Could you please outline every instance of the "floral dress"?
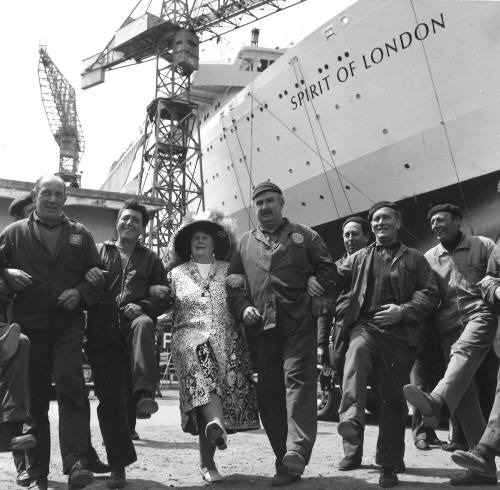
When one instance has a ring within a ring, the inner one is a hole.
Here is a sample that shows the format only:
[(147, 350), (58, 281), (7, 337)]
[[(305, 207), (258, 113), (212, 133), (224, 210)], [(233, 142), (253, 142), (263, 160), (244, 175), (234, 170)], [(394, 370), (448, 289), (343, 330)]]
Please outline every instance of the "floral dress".
[(195, 262), (190, 261), (174, 268), (168, 275), (174, 301), (172, 347), (172, 355), (180, 386), (180, 406), (183, 430), (195, 435), (199, 433), (198, 411), (194, 409), (210, 402), (210, 392), (215, 391), (222, 399), (225, 429), (229, 431), (257, 429), (259, 425), (255, 388), (251, 376), (251, 367), (249, 354), (241, 325), (236, 324), (229, 310), (226, 294), (225, 280), (229, 263), (215, 260), (211, 266), (207, 278), (203, 279)]

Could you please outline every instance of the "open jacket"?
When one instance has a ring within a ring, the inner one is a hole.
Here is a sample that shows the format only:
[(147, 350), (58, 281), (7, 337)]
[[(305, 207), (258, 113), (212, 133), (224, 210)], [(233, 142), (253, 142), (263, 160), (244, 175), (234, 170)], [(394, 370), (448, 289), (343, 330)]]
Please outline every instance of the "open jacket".
[(171, 302), (167, 299), (161, 299), (149, 295), (149, 286), (166, 284), (166, 274), (162, 263), (157, 254), (138, 243), (130, 256), (126, 271), (123, 270), (121, 257), (114, 239), (97, 245), (101, 264), (108, 272), (105, 288), (96, 288), (95, 293), (100, 299), (88, 312), (88, 339), (90, 347), (104, 347), (122, 343), (123, 338), (121, 330), (128, 322), (120, 311), (126, 304), (133, 303), (141, 306), (143, 312), (149, 316), (155, 321), (157, 316), (164, 312)]
[[(406, 330), (409, 344), (415, 347), (418, 343), (419, 335), (419, 328), (426, 317), (435, 311), (439, 301), (438, 288), (431, 269), (423, 254), (416, 250), (401, 244), (394, 257), (391, 264), (390, 280), (396, 302), (403, 307), (403, 324)], [(336, 311), (336, 321), (345, 329), (349, 329), (359, 318), (366, 292), (369, 273), (372, 266), (375, 244), (372, 244), (348, 257), (338, 269), (344, 290), (350, 292), (348, 301), (341, 303), (344, 311)]]

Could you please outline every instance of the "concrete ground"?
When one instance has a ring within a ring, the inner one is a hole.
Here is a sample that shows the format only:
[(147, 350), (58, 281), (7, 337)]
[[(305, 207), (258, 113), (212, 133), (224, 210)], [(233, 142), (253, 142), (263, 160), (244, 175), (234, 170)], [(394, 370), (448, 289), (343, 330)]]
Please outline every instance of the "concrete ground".
[[(127, 469), (128, 482), (126, 489), (157, 490), (169, 488), (196, 489), (208, 486), (201, 479), (197, 471), (198, 461), (197, 438), (181, 431), (177, 391), (164, 389), (164, 398), (158, 399), (160, 410), (151, 419), (138, 421), (137, 430), (141, 438), (135, 444), (139, 460)], [(367, 426), (365, 437), (365, 454), (362, 468), (351, 472), (339, 472), (336, 468), (342, 456), (341, 440), (337, 433), (335, 422), (319, 422), (317, 440), (310, 465), (306, 469), (303, 480), (289, 487), (297, 490), (306, 489), (378, 489), (378, 471), (374, 463), (377, 427), (373, 425)], [(274, 458), (263, 429), (229, 436), (228, 449), (217, 454), (216, 459), (219, 471), (225, 476), (224, 482), (217, 484), (219, 488), (248, 490), (256, 488), (269, 489), (274, 470)], [(455, 488), (448, 484), (449, 478), (462, 470), (452, 463), (449, 453), (438, 448), (428, 451), (417, 451), (412, 443), (410, 430), (407, 429), (406, 439), (407, 449), (405, 458), (407, 473), (400, 475), (400, 488), (409, 489)], [(58, 490), (67, 489), (67, 480), (62, 471), (57, 434), (58, 427), (56, 402), (51, 402), (50, 411), (52, 442), (51, 472), (49, 476), (49, 488)], [(0, 453), (0, 490), (12, 490), (22, 488), (15, 485), (15, 470), (9, 453)], [(106, 459), (96, 415), (97, 400), (91, 396), (92, 415), (91, 419), (92, 441), (102, 459)], [(107, 476), (98, 476), (88, 489), (105, 489)], [(439, 436), (445, 440), (446, 432), (439, 431)]]

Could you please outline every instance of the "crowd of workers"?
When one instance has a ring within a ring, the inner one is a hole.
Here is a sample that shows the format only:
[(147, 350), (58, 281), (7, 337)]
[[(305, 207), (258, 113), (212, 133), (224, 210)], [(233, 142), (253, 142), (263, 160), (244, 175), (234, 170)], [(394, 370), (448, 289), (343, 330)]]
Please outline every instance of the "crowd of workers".
[[(187, 218), (174, 235), (163, 259), (140, 243), (150, 216), (138, 201), (126, 201), (118, 214), (115, 238), (96, 245), (88, 229), (62, 212), (66, 197), (65, 183), (53, 174), (39, 178), (30, 198), (16, 201), (10, 212), (17, 219), (0, 233), (0, 293), (2, 297), (0, 335), (0, 451), (12, 451), (20, 487), (47, 490), (50, 458), (49, 394), (52, 377), (55, 383), (59, 413), (59, 436), (63, 467), (70, 488), (83, 488), (93, 482), (93, 473), (111, 472), (106, 486), (119, 489), (126, 485), (126, 467), (138, 459), (133, 444), (132, 418), (149, 418), (159, 409), (154, 397), (159, 376), (155, 352), (155, 322), (164, 311), (172, 311), (172, 354), (179, 381), (182, 429), (199, 437), (200, 475), (208, 484), (222, 480), (214, 459), (216, 451), (227, 448), (227, 433), (256, 429), (261, 421), (275, 456), (276, 473), (270, 485), (284, 487), (300, 480), (310, 459), (317, 433), (316, 362), (332, 363), (342, 382), (338, 429), (345, 453), (337, 469), (350, 472), (362, 466), (367, 384), (378, 393), (379, 432), (376, 450), (380, 487), (398, 486), (398, 473), (404, 472), (404, 436), (409, 402), (414, 408), (413, 434), (416, 447), (423, 451), (440, 442), (433, 431), (446, 415), (463, 431), (466, 446), (452, 453), (452, 460), (467, 470), (451, 478), (452, 486), (497, 485), (495, 456), (500, 453), (500, 387), (489, 386), (489, 402), (480, 404), (480, 368), (491, 356), (500, 298), (500, 254), (492, 239), (465, 235), (460, 228), (462, 212), (455, 204), (438, 204), (428, 211), (428, 222), (439, 243), (424, 254), (398, 240), (403, 217), (396, 203), (382, 201), (371, 206), (367, 220), (355, 215), (345, 220), (342, 231), (346, 254), (335, 263), (321, 237), (312, 229), (283, 217), (284, 198), (281, 189), (269, 180), (254, 187), (252, 199), (259, 225), (235, 240), (233, 222), (216, 211)], [(90, 411), (82, 371), (82, 341), (84, 333), (98, 401), (97, 415), (109, 464), (101, 463), (90, 441)], [(431, 381), (429, 346), (439, 343), (444, 362), (437, 384)], [(498, 369), (498, 362), (492, 362), (488, 369)]]

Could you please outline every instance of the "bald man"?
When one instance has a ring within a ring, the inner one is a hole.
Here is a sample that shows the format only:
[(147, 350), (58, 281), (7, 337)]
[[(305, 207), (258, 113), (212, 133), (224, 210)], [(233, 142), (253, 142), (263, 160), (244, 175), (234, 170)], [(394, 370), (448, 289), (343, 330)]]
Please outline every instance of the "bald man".
[(55, 380), (59, 410), (59, 433), (64, 473), (69, 475), (68, 488), (82, 488), (93, 482), (93, 475), (87, 468), (87, 457), (89, 438), (89, 423), (82, 367), (82, 330), (85, 320), (83, 308), (88, 306), (87, 299), (92, 297), (92, 286), (84, 280), (84, 272), (100, 263), (96, 248), (90, 232), (82, 225), (66, 217), (62, 211), (66, 198), (65, 183), (58, 176), (48, 175), (37, 180), (32, 195), (36, 209), (28, 218), (17, 221), (6, 227), (0, 235), (0, 249), (5, 256), (8, 265), (1, 274), (11, 290), (17, 292), (12, 304), (12, 321), (18, 323), (30, 341), (29, 380), (31, 392), (31, 415), (34, 422), (29, 431), (36, 437), (39, 445), (26, 451), (25, 462), (31, 488), (46, 489), (50, 458), (50, 429), (48, 416), (49, 402), (49, 389), (52, 373)]

